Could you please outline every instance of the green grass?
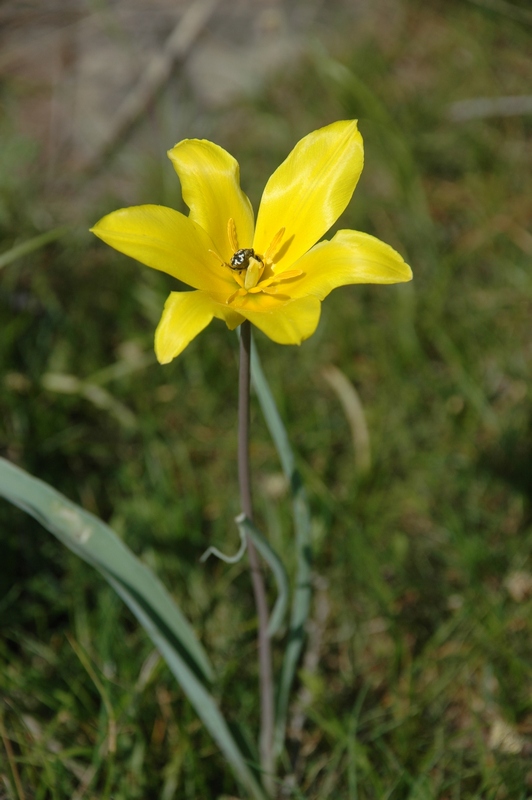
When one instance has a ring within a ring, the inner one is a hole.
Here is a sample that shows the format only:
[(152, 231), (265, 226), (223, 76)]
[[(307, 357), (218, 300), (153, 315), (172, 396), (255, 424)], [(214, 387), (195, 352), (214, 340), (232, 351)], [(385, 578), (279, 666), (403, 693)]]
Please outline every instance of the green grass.
[[(532, 425), (530, 383), (532, 360), (531, 117), (450, 122), (446, 107), (461, 98), (530, 92), (530, 27), (471, 3), (423, 4), (410, 0), (393, 37), (382, 30), (369, 39), (335, 48), (336, 58), (317, 47), (301, 68), (273, 82), (260, 97), (212, 117), (208, 134), (240, 159), (243, 184), (256, 204), (267, 176), (303, 134), (336, 118), (359, 117), (367, 161), (359, 187), (339, 225), (369, 231), (397, 247), (412, 264), (416, 280), (405, 287), (348, 287), (327, 298), (318, 332), (300, 348), (282, 348), (257, 335), (263, 362), (308, 482), (314, 517), (317, 574), (325, 578), (313, 616), (324, 615), (316, 669), (299, 674), (309, 702), (305, 724), (289, 742), (282, 769), (297, 776), (294, 798), (353, 800), (525, 800), (532, 792), (532, 595), (513, 600), (507, 578), (517, 571), (532, 574)], [(153, 330), (172, 281), (119, 256), (84, 232), (101, 214), (132, 201), (87, 185), (87, 199), (69, 236), (2, 269), (0, 307), (0, 451), (106, 520), (170, 587), (186, 582), (187, 594), (178, 598), (214, 659), (222, 708), (255, 736), (257, 721), (254, 615), (245, 567), (197, 561), (208, 545), (237, 549), (236, 436), (237, 339), (216, 321), (172, 365), (162, 368), (151, 361)], [(103, 581), (21, 512), (1, 503), (0, 716), (4, 745), (0, 747), (0, 797), (19, 798), (11, 759), (26, 797), (38, 799), (214, 798), (239, 794), (227, 767), (143, 632)], [(32, 167), (35, 148), (4, 130), (10, 156), (1, 162), (0, 251), (69, 219), (66, 202), (54, 197), (55, 220), (39, 228), (47, 200)], [(290, 502), (269, 489), (280, 468), (259, 411), (254, 405), (252, 455), (258, 518), (279, 548), (290, 552)], [(125, 158), (108, 164), (109, 176), (136, 162), (135, 201), (176, 204), (178, 192), (163, 154), (173, 135), (162, 128), (158, 155), (124, 144)], [(321, 370), (332, 362), (356, 385), (370, 428), (373, 468), (365, 478), (357, 477), (347, 421)], [(65, 373), (106, 389), (112, 401), (101, 409), (85, 396), (51, 391), (47, 373)], [(515, 748), (491, 746), (501, 719), (520, 737)]]

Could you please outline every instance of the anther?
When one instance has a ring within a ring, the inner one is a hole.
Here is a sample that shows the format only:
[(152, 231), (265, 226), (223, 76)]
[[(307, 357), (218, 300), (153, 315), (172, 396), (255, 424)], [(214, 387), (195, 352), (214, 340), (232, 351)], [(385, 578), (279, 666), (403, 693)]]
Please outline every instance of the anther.
[(239, 250), (238, 241), (235, 222), (233, 218), (229, 218), (227, 228), (228, 236), (230, 245), (233, 252), (235, 253)]
[(282, 227), (273, 238), (264, 255), (264, 260), (267, 262), (271, 262), (276, 253), (285, 233), (286, 228)]

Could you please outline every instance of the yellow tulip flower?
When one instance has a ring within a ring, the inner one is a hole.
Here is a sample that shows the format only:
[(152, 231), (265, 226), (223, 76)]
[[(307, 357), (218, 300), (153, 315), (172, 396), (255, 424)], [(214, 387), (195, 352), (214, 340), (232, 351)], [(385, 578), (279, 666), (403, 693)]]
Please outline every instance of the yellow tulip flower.
[(338, 121), (304, 136), (270, 178), (263, 193), (255, 226), (251, 203), (240, 187), (238, 162), (221, 147), (206, 140), (188, 139), (178, 143), (168, 153), (181, 182), (183, 198), (190, 211), (188, 217), (172, 209), (152, 204), (121, 209), (102, 218), (91, 230), (110, 246), (150, 267), (163, 271), (195, 289), (170, 293), (155, 335), (155, 352), (160, 363), (170, 363), (216, 316), (233, 330), (246, 319), (279, 344), (299, 344), (313, 334), (318, 324), (322, 300), (337, 286), (359, 283), (389, 284), (411, 280), (411, 269), (396, 251), (373, 236), (350, 230), (339, 230), (330, 241), (319, 241), (348, 205), (363, 167), (363, 142), (355, 121)]

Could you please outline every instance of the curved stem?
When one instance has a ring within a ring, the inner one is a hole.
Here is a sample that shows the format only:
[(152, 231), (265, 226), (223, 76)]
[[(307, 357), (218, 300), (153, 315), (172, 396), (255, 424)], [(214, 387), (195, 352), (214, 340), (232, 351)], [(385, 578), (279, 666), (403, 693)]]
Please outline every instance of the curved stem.
[[(264, 582), (258, 553), (249, 535), (247, 543), (254, 596), (258, 619), (258, 636), (261, 712), (260, 753), (265, 785), (268, 790), (272, 792), (273, 765), (274, 702), (270, 638), (268, 634), (268, 610)], [(249, 418), (251, 327), (247, 320), (241, 325), (240, 348), (239, 394), (238, 439), (238, 467), (241, 509), (249, 519), (253, 520), (249, 458)]]

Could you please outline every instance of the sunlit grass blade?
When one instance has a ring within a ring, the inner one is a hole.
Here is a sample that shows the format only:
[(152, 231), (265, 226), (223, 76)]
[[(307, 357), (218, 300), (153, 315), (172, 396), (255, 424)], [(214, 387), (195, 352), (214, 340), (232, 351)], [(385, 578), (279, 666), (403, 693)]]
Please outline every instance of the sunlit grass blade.
[(241, 751), (213, 697), (205, 686), (205, 682), (211, 680), (213, 672), (207, 656), (189, 624), (164, 587), (150, 569), (141, 563), (110, 528), (97, 518), (70, 501), (51, 487), (0, 457), (0, 495), (31, 515), (71, 550), (99, 571), (127, 604), (156, 645), (196, 711), (215, 740), (239, 779), (256, 800), (265, 800), (266, 795)]
[(278, 592), (278, 596), (270, 617), (268, 628), (268, 635), (273, 636), (278, 631), (284, 620), (287, 608), (289, 595), (289, 587), (287, 574), (284, 566), (280, 558), (265, 538), (252, 522), (242, 513), (235, 519), (242, 536), (249, 535), (259, 552), (272, 570), (276, 581)]
[(279, 683), (274, 745), (277, 756), (283, 749), (290, 692), (303, 646), (305, 635), (305, 624), (309, 615), (311, 596), (311, 556), (310, 513), (306, 493), (301, 476), (295, 465), (294, 455), (290, 445), (286, 431), (278, 411), (272, 394), (263, 372), (254, 342), (252, 342), (251, 363), (252, 381), (269, 430), (276, 446), (283, 470), (291, 488), (294, 520), (297, 563), (295, 588), (292, 603), (288, 636)]
[(365, 475), (371, 470), (371, 450), (369, 432), (363, 405), (354, 386), (343, 372), (331, 364), (321, 370), (324, 378), (336, 394), (342, 406), (350, 428), (353, 442), (356, 471), (360, 477)]
[(46, 390), (63, 394), (77, 394), (84, 398), (100, 409), (104, 410), (110, 414), (126, 429), (132, 429), (136, 427), (137, 423), (136, 417), (125, 405), (114, 398), (111, 393), (101, 386), (85, 381), (79, 380), (75, 375), (47, 372), (42, 377), (42, 386)]
[(0, 269), (6, 266), (19, 258), (27, 255), (62, 237), (69, 229), (66, 225), (51, 230), (39, 235), (19, 244), (0, 254)]

